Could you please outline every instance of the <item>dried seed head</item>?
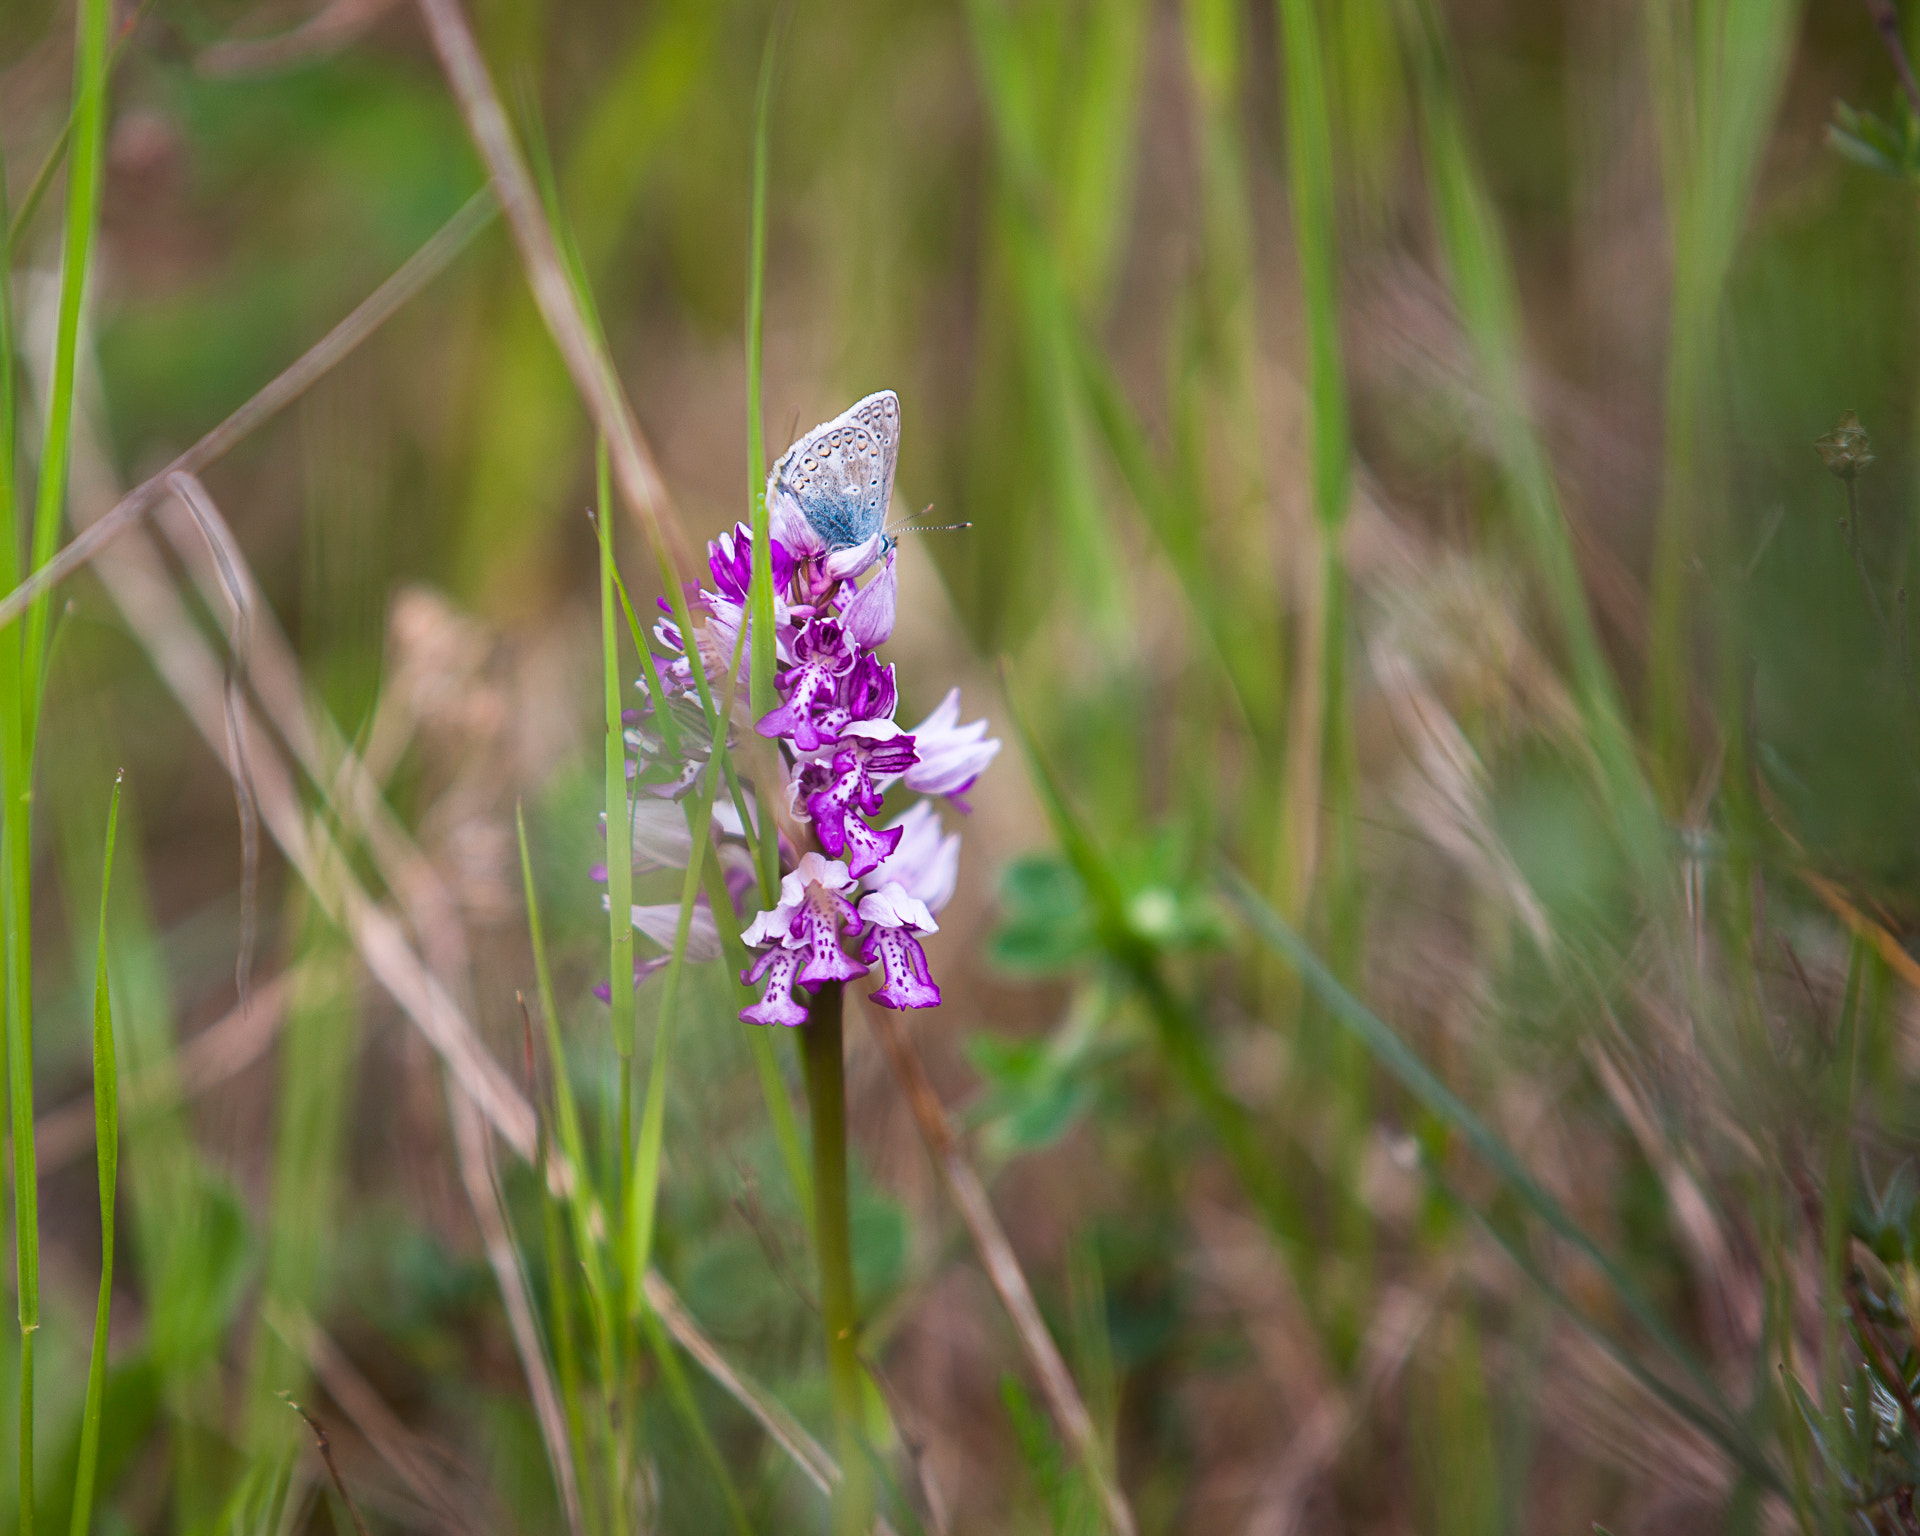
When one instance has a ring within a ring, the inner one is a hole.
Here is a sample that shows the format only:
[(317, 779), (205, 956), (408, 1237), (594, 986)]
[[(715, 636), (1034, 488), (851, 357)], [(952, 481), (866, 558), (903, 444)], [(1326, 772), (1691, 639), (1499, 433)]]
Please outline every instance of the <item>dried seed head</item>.
[(1848, 410), (1829, 433), (1816, 440), (1815, 445), (1830, 473), (1845, 481), (1850, 481), (1875, 461), (1869, 439), (1856, 414)]

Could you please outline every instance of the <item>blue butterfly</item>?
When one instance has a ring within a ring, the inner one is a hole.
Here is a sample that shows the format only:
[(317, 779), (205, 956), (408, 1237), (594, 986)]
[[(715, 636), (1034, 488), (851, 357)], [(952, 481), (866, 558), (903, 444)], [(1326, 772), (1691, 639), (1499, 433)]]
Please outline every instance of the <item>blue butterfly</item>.
[(767, 499), (775, 536), (797, 555), (821, 557), (829, 576), (853, 577), (891, 549), (893, 541), (884, 526), (891, 498), (900, 432), (900, 409), (897, 396), (889, 390), (869, 395), (840, 415), (805, 434), (786, 451), (769, 476)]

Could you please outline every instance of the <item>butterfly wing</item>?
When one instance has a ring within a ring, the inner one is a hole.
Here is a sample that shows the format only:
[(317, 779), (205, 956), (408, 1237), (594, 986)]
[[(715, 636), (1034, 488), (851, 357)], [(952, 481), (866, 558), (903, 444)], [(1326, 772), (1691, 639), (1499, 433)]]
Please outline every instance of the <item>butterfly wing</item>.
[(807, 433), (787, 451), (774, 471), (777, 486), (792, 495), (808, 525), (830, 553), (864, 545), (882, 530), (892, 491), (900, 428), (898, 397), (890, 390), (866, 397), (841, 415)]

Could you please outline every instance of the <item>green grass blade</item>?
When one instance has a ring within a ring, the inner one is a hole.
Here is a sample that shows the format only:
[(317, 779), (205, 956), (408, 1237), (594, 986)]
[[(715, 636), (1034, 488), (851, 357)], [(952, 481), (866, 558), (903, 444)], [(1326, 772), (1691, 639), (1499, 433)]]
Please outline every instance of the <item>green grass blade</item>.
[[(74, 128), (68, 176), (68, 200), (53, 370), (46, 405), (46, 425), (32, 533), (31, 569), (44, 565), (56, 549), (67, 487), (80, 322), (97, 223), (104, 162), (110, 0), (83, 0), (77, 7)], [(47, 642), (51, 593), (39, 596), (29, 610), (23, 681), (32, 704), (26, 739), (30, 756), (37, 712), (38, 677)]]
[[(812, 1195), (808, 1164), (772, 1044), (764, 1028), (747, 1025), (747, 1041), (780, 1151), (802, 1213), (811, 1225)], [(739, 941), (738, 923), (718, 867), (709, 861), (704, 866), (708, 897), (742, 1008), (749, 1004), (752, 996), (737, 979), (750, 960)], [(777, 893), (778, 836), (769, 807), (762, 811), (763, 828), (757, 829), (729, 751), (718, 755), (764, 886), (766, 850), (772, 849)], [(614, 579), (652, 696), (663, 699), (653, 657), (645, 642), (625, 586), (616, 569)], [(678, 730), (667, 710), (658, 711), (665, 736)], [(690, 829), (696, 841), (703, 835), (700, 823), (690, 820)]]
[(1304, 664), (1317, 670), (1301, 683), (1319, 703), (1312, 723), (1315, 751), (1292, 756), (1288, 803), (1296, 825), (1318, 819), (1323, 800), (1333, 811), (1332, 845), (1325, 860), (1316, 855), (1317, 837), (1302, 836), (1283, 864), (1279, 886), (1292, 910), (1300, 910), (1316, 867), (1327, 871), (1324, 905), (1334, 931), (1357, 929), (1358, 894), (1350, 859), (1355, 788), (1345, 684), (1347, 581), (1342, 542), (1350, 492), (1351, 450), (1340, 332), (1333, 145), (1323, 43), (1313, 0), (1277, 0), (1287, 127), (1286, 142), (1292, 224), (1307, 335), (1312, 499), (1320, 534), (1319, 592), (1314, 611), (1319, 630)]
[[(589, 1453), (579, 1347), (574, 1316), (574, 1293), (567, 1258), (567, 1244), (562, 1217), (562, 1202), (553, 1195), (550, 1185), (551, 1136), (545, 1116), (539, 1118), (533, 1170), (540, 1213), (543, 1256), (546, 1270), (548, 1301), (547, 1331), (562, 1403), (570, 1454), (577, 1469), (586, 1467)], [(589, 1504), (582, 1510), (590, 1531), (597, 1528), (598, 1504)]]
[(1321, 37), (1312, 0), (1278, 0), (1286, 106), (1289, 189), (1307, 335), (1312, 416), (1311, 458), (1314, 507), (1324, 530), (1338, 530), (1346, 517), (1350, 468), (1348, 420), (1340, 342), (1334, 190), (1334, 160)]
[(1134, 932), (1127, 919), (1125, 891), (1111, 863), (1072, 808), (1041, 751), (1003, 669), (1003, 690), (1013, 731), (1022, 748), (1044, 809), (1066, 856), (1088, 889), (1096, 912), (1100, 944), (1146, 1005), (1164, 1052), (1206, 1118), (1241, 1183), (1288, 1254), (1304, 1287), (1311, 1282), (1305, 1257), (1311, 1250), (1311, 1235), (1299, 1203), (1277, 1175), (1245, 1106), (1226, 1089), (1201, 1024), (1167, 981), (1155, 950)]
[[(630, 636), (641, 660), (642, 674), (652, 697), (658, 699), (666, 697), (661, 690), (656, 660), (651, 651), (622, 577), (616, 567), (614, 574), (615, 589), (625, 614)], [(759, 868), (761, 840), (756, 820), (748, 803), (730, 751), (722, 757), (722, 766), (736, 811), (742, 824), (749, 850)], [(669, 758), (678, 758), (679, 724), (669, 711), (662, 709), (656, 713)], [(775, 847), (777, 860), (777, 832)]]
[[(597, 1210), (577, 1104), (566, 1063), (524, 817), (516, 804), (516, 829), (546, 1051), (561, 1145), (573, 1174), (568, 1206), (573, 1247), (585, 1285), (601, 1382), (609, 1385), (619, 1378), (619, 1341), (606, 1284), (602, 1242), (595, 1236), (606, 1229), (604, 1210)], [(553, 1232), (547, 1232), (550, 1277), (557, 1312), (567, 1305), (562, 1293), (567, 1285)], [(596, 1427), (611, 1448), (615, 1438), (609, 1396), (602, 1399), (602, 1415)], [(570, 1426), (577, 1412), (577, 1392), (562, 1382), (567, 1391)], [(550, 1210), (551, 1200), (542, 1172), (541, 1201)], [(597, 1507), (589, 1513), (597, 1523), (600, 1512)], [(556, 1342), (563, 1339), (562, 1329), (555, 1329)], [(563, 1341), (555, 1347), (572, 1348)]]
[(537, 992), (561, 1143), (578, 1176), (585, 1177), (584, 1144), (575, 1096), (567, 1073), (541, 913), (534, 878), (523, 812), (516, 802), (516, 830), (530, 934), (535, 963)]
[[(773, 1047), (764, 1029), (746, 1025), (748, 1044), (781, 1154), (802, 1212), (811, 1225), (811, 1175)], [(769, 849), (775, 869), (773, 891), (777, 892), (778, 836), (769, 807), (761, 811), (762, 825), (757, 826), (746, 799), (730, 751), (718, 755), (762, 881), (763, 901), (771, 903), (773, 896), (764, 894)], [(752, 999), (737, 980), (749, 959), (738, 937), (738, 924), (718, 868), (708, 862), (705, 877), (709, 899), (743, 1008)], [(621, 577), (615, 569), (614, 580), (651, 694), (656, 699), (663, 698), (654, 660)], [(672, 755), (679, 727), (664, 708), (656, 713)], [(700, 825), (690, 821), (690, 829), (697, 841), (701, 835)]]
[[(766, 214), (771, 102), (780, 37), (787, 12), (770, 28), (763, 53), (755, 106), (751, 238), (746, 328), (750, 522), (754, 536), (748, 618), (752, 637), (749, 696), (751, 716), (757, 720), (775, 708), (774, 592), (772, 587), (769, 511), (765, 503), (766, 458), (762, 401), (764, 296), (767, 235)], [(779, 880), (777, 837), (759, 837), (756, 861), (763, 903), (772, 905)]]
[(1650, 714), (1654, 760), (1669, 804), (1681, 803), (1689, 783), (1690, 612), (1701, 586), (1688, 571), (1692, 560), (1721, 554), (1725, 533), (1727, 461), (1721, 318), (1730, 274), (1746, 225), (1751, 195), (1790, 61), (1801, 6), (1795, 0), (1698, 0), (1694, 27), (1679, 25), (1685, 7), (1651, 7), (1647, 29), (1650, 72), (1659, 122), (1674, 265), (1666, 384), (1663, 487), (1655, 533), (1650, 634)]
[(1054, 215), (1055, 192), (1047, 167), (1044, 95), (1052, 69), (1042, 58), (1061, 64), (1055, 49), (1028, 47), (1045, 27), (1036, 14), (1019, 17), (993, 0), (969, 0), (965, 16), (1003, 182), (997, 198), (997, 229), (1004, 244), (1011, 313), (1032, 392), (1030, 430), (1047, 480), (1045, 504), (1076, 575), (1071, 596), (1092, 623), (1113, 636), (1124, 632), (1129, 620), (1128, 577), (1096, 474), (1092, 428), (1075, 374), (1074, 350), (1080, 312), (1064, 278)]
[[(632, 887), (630, 811), (613, 575), (614, 561), (607, 447), (602, 439), (597, 449), (598, 507), (596, 521), (599, 545), (605, 723), (604, 780), (609, 900), (611, 1015), (612, 1035), (623, 1073), (629, 1071), (634, 1047)], [(627, 1114), (622, 1114), (619, 1160), (623, 1166), (627, 1155)]]
[[(4, 241), (0, 243), (0, 261), (10, 262), (21, 238), (30, 227), (47, 193), (51, 188), (72, 144), (78, 113), (77, 105), (47, 152), (20, 202), (17, 212), (0, 217), (0, 230), (4, 230)], [(139, 6), (122, 23), (108, 53), (106, 69), (110, 76), (133, 35), (137, 23), (152, 4), (152, 0), (141, 0)]]
[[(31, 982), (31, 770), (40, 699), (39, 681), (50, 621), (50, 594), (41, 594), (30, 608), (23, 640), (6, 639), (0, 661), (0, 792), (6, 796), (0, 841), (5, 867), (6, 1024), (11, 1134), (14, 1148), (17, 1305), (20, 1330), (18, 1511), (22, 1536), (34, 1530), (34, 1336), (39, 1326), (39, 1273), (37, 1160), (34, 1154), (33, 1017)], [(31, 547), (33, 567), (52, 556), (65, 499), (80, 318), (97, 219), (104, 150), (109, 0), (82, 0), (75, 10), (74, 121), (61, 291)], [(10, 483), (0, 515), (0, 541), (8, 546), (3, 566), (12, 566), (18, 546), (17, 508)], [(6, 359), (11, 397), (12, 334)], [(10, 482), (15, 468), (9, 450), (5, 472)], [(15, 404), (9, 399), (9, 431)]]
[[(813, 1220), (812, 1180), (808, 1160), (775, 1052), (771, 1031), (767, 1027), (742, 1024), (781, 1157), (793, 1188), (803, 1222), (811, 1229)], [(742, 1010), (755, 1000), (752, 990), (739, 979), (752, 960), (740, 937), (740, 929), (721, 870), (715, 861), (706, 862), (704, 882), (737, 1002)]]
[[(607, 371), (617, 393), (619, 386), (586, 269), (559, 194), (541, 136), (537, 116), (528, 123), (530, 162), (568, 279), (596, 351), (598, 365)], [(653, 524), (646, 531), (672, 617), (690, 645), (695, 631), (675, 557)], [(598, 444), (596, 474), (603, 553), (610, 548), (609, 520), (613, 511), (605, 440)], [(711, 719), (715, 705), (704, 669), (694, 665), (691, 673), (705, 714)], [(629, 602), (627, 609), (630, 624), (635, 619)]]
[(115, 1049), (106, 956), (108, 897), (115, 847), (122, 778), (117, 774), (110, 802), (102, 870), (93, 1016), (93, 1069), (95, 1108), (95, 1142), (101, 1217), (101, 1275), (72, 1508), (71, 1536), (87, 1536), (90, 1523), (106, 1385), (107, 1352), (114, 1256), (114, 1210), (118, 1168), (119, 1115)]
[[(1393, 1029), (1355, 997), (1316, 956), (1308, 945), (1235, 870), (1223, 871), (1222, 889), (1242, 914), (1255, 937), (1291, 965), (1329, 1011), (1424, 1108), (1458, 1132), (1526, 1208), (1597, 1270), (1629, 1315), (1712, 1404), (1719, 1404), (1721, 1394), (1707, 1372), (1616, 1262), (1604, 1253), (1554, 1196), (1533, 1179), (1510, 1146), (1438, 1077)], [(1763, 1453), (1730, 1415), (1702, 1410), (1694, 1416), (1751, 1472), (1771, 1478), (1775, 1476)]]
[(667, 754), (671, 759), (679, 756), (680, 726), (670, 710), (665, 708), (665, 696), (658, 673), (656, 661), (623, 580), (617, 568), (613, 572), (616, 593), (621, 603), (631, 639), (639, 655), (643, 678), (655, 707), (655, 721), (661, 733)]
[(0, 752), (3, 756), (4, 811), (0, 813), (0, 867), (4, 867), (5, 997), (9, 1122), (14, 1154), (14, 1231), (19, 1351), (18, 1494), (22, 1536), (33, 1532), (34, 1335), (39, 1325), (38, 1184), (34, 1126), (31, 951), (31, 835), (30, 712), (21, 646), (12, 636), (0, 637)]
[(1423, 141), (1437, 229), (1452, 294), (1491, 409), (1494, 453), (1570, 665), (1573, 688), (1599, 779), (1615, 808), (1628, 852), (1651, 875), (1660, 840), (1655, 805), (1639, 762), (1620, 690), (1595, 629), (1549, 456), (1531, 416), (1524, 387), (1521, 313), (1511, 264), (1492, 203), (1470, 148), (1440, 21), (1429, 4), (1420, 5), (1420, 33), (1412, 41)]
[(691, 853), (685, 873), (672, 956), (665, 970), (639, 1140), (629, 1198), (627, 1300), (629, 1315), (636, 1315), (643, 1309), (643, 1279), (650, 1262), (664, 1134), (665, 1095), (677, 1018), (679, 989), (694, 908), (703, 870), (711, 856), (711, 814), (719, 776), (714, 770), (725, 750), (727, 729), (733, 706), (746, 634), (742, 627), (730, 663), (724, 705), (714, 716), (709, 762), (697, 799)]
[(642, 1302), (641, 1322), (666, 1384), (669, 1399), (711, 1472), (723, 1498), (732, 1528), (742, 1536), (750, 1536), (752, 1528), (719, 1449), (700, 1411), (683, 1368), (662, 1324), (652, 1308)]
[[(0, 584), (10, 591), (17, 586), (20, 574), (17, 532), (16, 399), (17, 357), (12, 298), (12, 267), (8, 252), (0, 252), (0, 528), (6, 531), (0, 542)], [(0, 218), (7, 214), (5, 154), (0, 154)]]
[(1200, 509), (1175, 486), (1156, 461), (1145, 429), (1132, 407), (1110, 362), (1082, 327), (1074, 336), (1080, 388), (1085, 392), (1093, 422), (1150, 532), (1161, 546), (1180, 586), (1196, 630), (1217, 658), (1242, 722), (1251, 736), (1270, 745), (1278, 733), (1279, 686), (1271, 657), (1274, 648), (1248, 620), (1258, 609), (1234, 593), (1223, 595), (1220, 583), (1236, 579), (1211, 558), (1199, 536), (1203, 525)]

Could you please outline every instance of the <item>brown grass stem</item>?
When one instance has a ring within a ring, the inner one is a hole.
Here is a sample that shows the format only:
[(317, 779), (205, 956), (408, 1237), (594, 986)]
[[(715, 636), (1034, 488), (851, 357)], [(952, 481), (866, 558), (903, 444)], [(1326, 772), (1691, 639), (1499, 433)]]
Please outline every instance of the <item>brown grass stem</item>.
[(1037, 1307), (1031, 1288), (991, 1205), (984, 1184), (961, 1149), (944, 1108), (907, 1031), (893, 1012), (875, 1007), (865, 1013), (870, 1028), (881, 1045), (911, 1111), (930, 1156), (957, 1207), (1058, 1424), (1094, 1486), (1111, 1527), (1121, 1536), (1133, 1536), (1136, 1527), (1131, 1509), (1108, 1466), (1106, 1454), (1082, 1397)]
[(553, 1372), (539, 1332), (526, 1279), (521, 1268), (494, 1171), (486, 1122), (475, 1105), (449, 1076), (447, 1096), (460, 1172), (505, 1306), (516, 1350), (521, 1360), (571, 1536), (585, 1536), (584, 1514), (569, 1432)]
[[(277, 1037), (298, 971), (290, 969), (255, 987), (248, 1006), (238, 1006), (185, 1042), (169, 1071), (155, 1070), (120, 1087), (120, 1108), (123, 1121), (136, 1122), (141, 1116), (163, 1110), (231, 1079), (263, 1056)], [(95, 1109), (90, 1091), (66, 1102), (52, 1112), (36, 1117), (35, 1136), (38, 1174), (42, 1181), (92, 1148), (95, 1136)]]
[(196, 475), (306, 392), (447, 267), (494, 214), (491, 193), (483, 188), (381, 286), (292, 364), (163, 469), (135, 486), (0, 601), (0, 630), (20, 619), (36, 596), (58, 584), (100, 554), (166, 497), (170, 480), (176, 474)]
[(264, 1320), (273, 1333), (306, 1363), (318, 1383), (366, 1443), (422, 1505), (438, 1515), (448, 1529), (458, 1530), (471, 1520), (449, 1479), (437, 1466), (428, 1447), (387, 1404), (375, 1386), (355, 1366), (339, 1346), (307, 1313), (269, 1305), (263, 1309)]
[(369, 1529), (346, 1485), (334, 1457), (330, 1438), (322, 1424), (302, 1405), (288, 1394), (281, 1393), (282, 1400), (303, 1420), (313, 1439), (316, 1451), (330, 1482), (349, 1514), (356, 1536), (370, 1536)]
[(614, 372), (579, 301), (532, 176), (458, 0), (419, 0), (419, 10), (520, 253), (533, 298), (596, 427), (608, 444), (615, 478), (662, 569), (680, 569), (669, 533), (670, 500), (650, 450), (637, 425)]
[(1903, 40), (1898, 13), (1891, 0), (1865, 0), (1866, 7), (1894, 66), (1907, 101), (1916, 115), (1920, 117), (1920, 78), (1916, 75)]

